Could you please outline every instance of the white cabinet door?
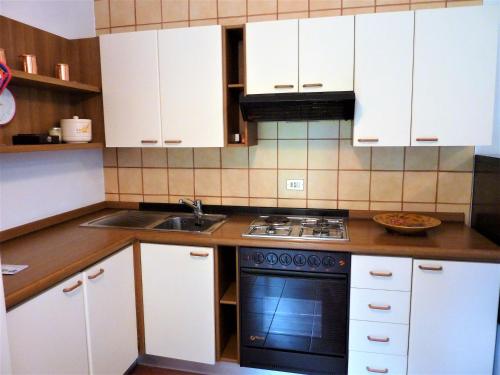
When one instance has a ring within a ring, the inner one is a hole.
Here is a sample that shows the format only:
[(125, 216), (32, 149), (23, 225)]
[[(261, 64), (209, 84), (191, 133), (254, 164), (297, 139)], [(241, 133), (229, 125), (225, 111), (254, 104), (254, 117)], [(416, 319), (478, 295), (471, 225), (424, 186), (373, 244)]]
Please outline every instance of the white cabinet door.
[(406, 146), (410, 143), (413, 48), (414, 12), (396, 12), (394, 13), (359, 15), (355, 17), (355, 57), (354, 90), (356, 95), (353, 134), (353, 145), (358, 146)]
[(411, 142), (413, 146), (425, 146), (429, 145), (448, 146), (483, 145), (491, 144), (495, 94), (495, 85), (499, 13), (497, 7), (483, 6), (435, 10), (416, 11), (415, 20), (415, 35), (412, 127)]
[(146, 353), (171, 358), (211, 364), (215, 364), (214, 279), (213, 248), (150, 244), (141, 244), (141, 255)]
[(6, 313), (4, 293), (3, 285), (2, 274), (0, 274), (0, 374), (11, 374), (10, 353), (8, 337), (7, 330)]
[(7, 317), (13, 374), (88, 374), (88, 364), (86, 338), (86, 330), (82, 275), (78, 274), (8, 312)]
[(221, 25), (163, 30), (158, 32), (159, 48), (162, 126), (163, 144), (168, 147), (224, 147), (224, 137), (222, 43), (222, 36)]
[(88, 342), (90, 369), (90, 374), (123, 374), (134, 362), (138, 356), (134, 274), (134, 269), (132, 247), (131, 246), (83, 272), (84, 277), (87, 321)]
[(354, 51), (354, 16), (345, 16), (343, 17), (307, 19), (299, 19), (299, 92), (330, 91), (353, 91)]
[(114, 34), (100, 36), (100, 50), (106, 147), (161, 147), (160, 108), (158, 62), (157, 31), (144, 31), (141, 32)]
[(492, 373), (494, 355), (500, 283), (500, 264), (495, 264), (422, 260), (414, 260), (410, 329), (408, 369), (408, 374), (413, 375), (472, 374), (476, 375)]
[(298, 19), (290, 20), (249, 23), (245, 24), (246, 42), (246, 86), (246, 94), (252, 94), (298, 92), (298, 55), (299, 51), (298, 32)]

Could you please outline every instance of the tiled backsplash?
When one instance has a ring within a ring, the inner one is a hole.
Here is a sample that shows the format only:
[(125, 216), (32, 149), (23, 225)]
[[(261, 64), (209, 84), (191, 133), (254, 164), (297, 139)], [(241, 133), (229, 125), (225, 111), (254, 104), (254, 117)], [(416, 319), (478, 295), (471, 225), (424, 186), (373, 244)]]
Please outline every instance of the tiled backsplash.
[[(473, 147), (376, 147), (353, 147), (351, 136), (352, 127), (351, 122), (335, 121), (272, 123), (259, 123), (259, 145), (247, 148), (206, 148), (198, 149), (184, 148), (154, 149), (150, 148), (106, 149), (104, 153), (106, 191), (108, 200), (159, 202), (177, 202), (180, 197), (200, 198), (208, 204), (296, 207), (348, 208), (353, 209), (459, 212), (468, 213), (471, 196), (473, 153)], [(304, 191), (286, 191), (286, 179), (304, 179)]]

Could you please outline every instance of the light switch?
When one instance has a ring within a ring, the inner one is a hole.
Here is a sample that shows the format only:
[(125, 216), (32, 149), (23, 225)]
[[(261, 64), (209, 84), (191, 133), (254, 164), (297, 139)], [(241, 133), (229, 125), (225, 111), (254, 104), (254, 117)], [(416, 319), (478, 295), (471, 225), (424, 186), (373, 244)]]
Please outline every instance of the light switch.
[(287, 190), (294, 190), (303, 191), (304, 189), (304, 181), (303, 179), (300, 179), (296, 180), (287, 180)]

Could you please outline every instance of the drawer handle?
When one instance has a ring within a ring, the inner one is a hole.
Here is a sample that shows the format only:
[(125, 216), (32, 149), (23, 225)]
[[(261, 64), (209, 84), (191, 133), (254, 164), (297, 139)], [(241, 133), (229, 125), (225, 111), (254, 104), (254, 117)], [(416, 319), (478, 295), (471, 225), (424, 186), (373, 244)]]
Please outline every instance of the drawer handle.
[(440, 266), (432, 266), (418, 265), (419, 269), (426, 271), (442, 271), (443, 269), (443, 267), (439, 265)]
[(95, 279), (101, 275), (105, 272), (104, 269), (100, 268), (100, 269), (96, 274), (88, 276), (88, 279), (91, 280)]
[(190, 256), (195, 257), (208, 257), (209, 255), (209, 253), (192, 252), (190, 252)]
[(416, 141), (421, 142), (437, 142), (439, 139), (436, 137), (423, 137), (421, 138), (416, 138)]
[(302, 87), (304, 88), (308, 88), (323, 87), (323, 84), (321, 83), (312, 83), (308, 84), (303, 84)]
[(372, 271), (369, 272), (371, 276), (380, 277), (392, 277), (393, 273), (391, 272)]
[(141, 140), (141, 143), (144, 144), (155, 144), (159, 142), (156, 140)]
[(288, 84), (278, 84), (273, 86), (275, 87), (273, 88), (278, 89), (285, 89), (294, 88), (294, 85)]
[(373, 368), (369, 366), (367, 366), (366, 369), (369, 372), (382, 374), (386, 374), (390, 371), (386, 368), (382, 369)]
[(377, 138), (358, 138), (358, 142), (363, 143), (364, 143), (375, 142), (373, 143), (379, 142), (379, 139)]
[(165, 140), (164, 143), (167, 144), (178, 144), (182, 143), (182, 140)]
[(378, 305), (368, 304), (368, 307), (373, 310), (382, 310), (386, 311), (391, 310), (391, 305)]
[(74, 285), (70, 287), (64, 288), (63, 291), (65, 293), (69, 293), (76, 289), (82, 285), (82, 281), (80, 280), (78, 280), (75, 285)]
[(390, 341), (390, 338), (388, 337), (374, 337), (368, 334), (367, 339), (372, 342), (377, 342), (386, 343)]

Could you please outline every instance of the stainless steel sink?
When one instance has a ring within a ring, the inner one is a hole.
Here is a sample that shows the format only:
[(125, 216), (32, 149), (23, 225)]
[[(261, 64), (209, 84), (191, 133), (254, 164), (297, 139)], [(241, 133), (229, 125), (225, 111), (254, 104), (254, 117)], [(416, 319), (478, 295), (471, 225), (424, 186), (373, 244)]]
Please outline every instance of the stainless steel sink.
[(217, 215), (205, 214), (198, 217), (193, 214), (185, 213), (152, 212), (148, 211), (125, 210), (127, 211), (121, 211), (98, 218), (82, 224), (81, 226), (91, 227), (112, 228), (137, 229), (161, 231), (176, 231), (203, 233), (210, 234), (226, 221), (226, 215)]

